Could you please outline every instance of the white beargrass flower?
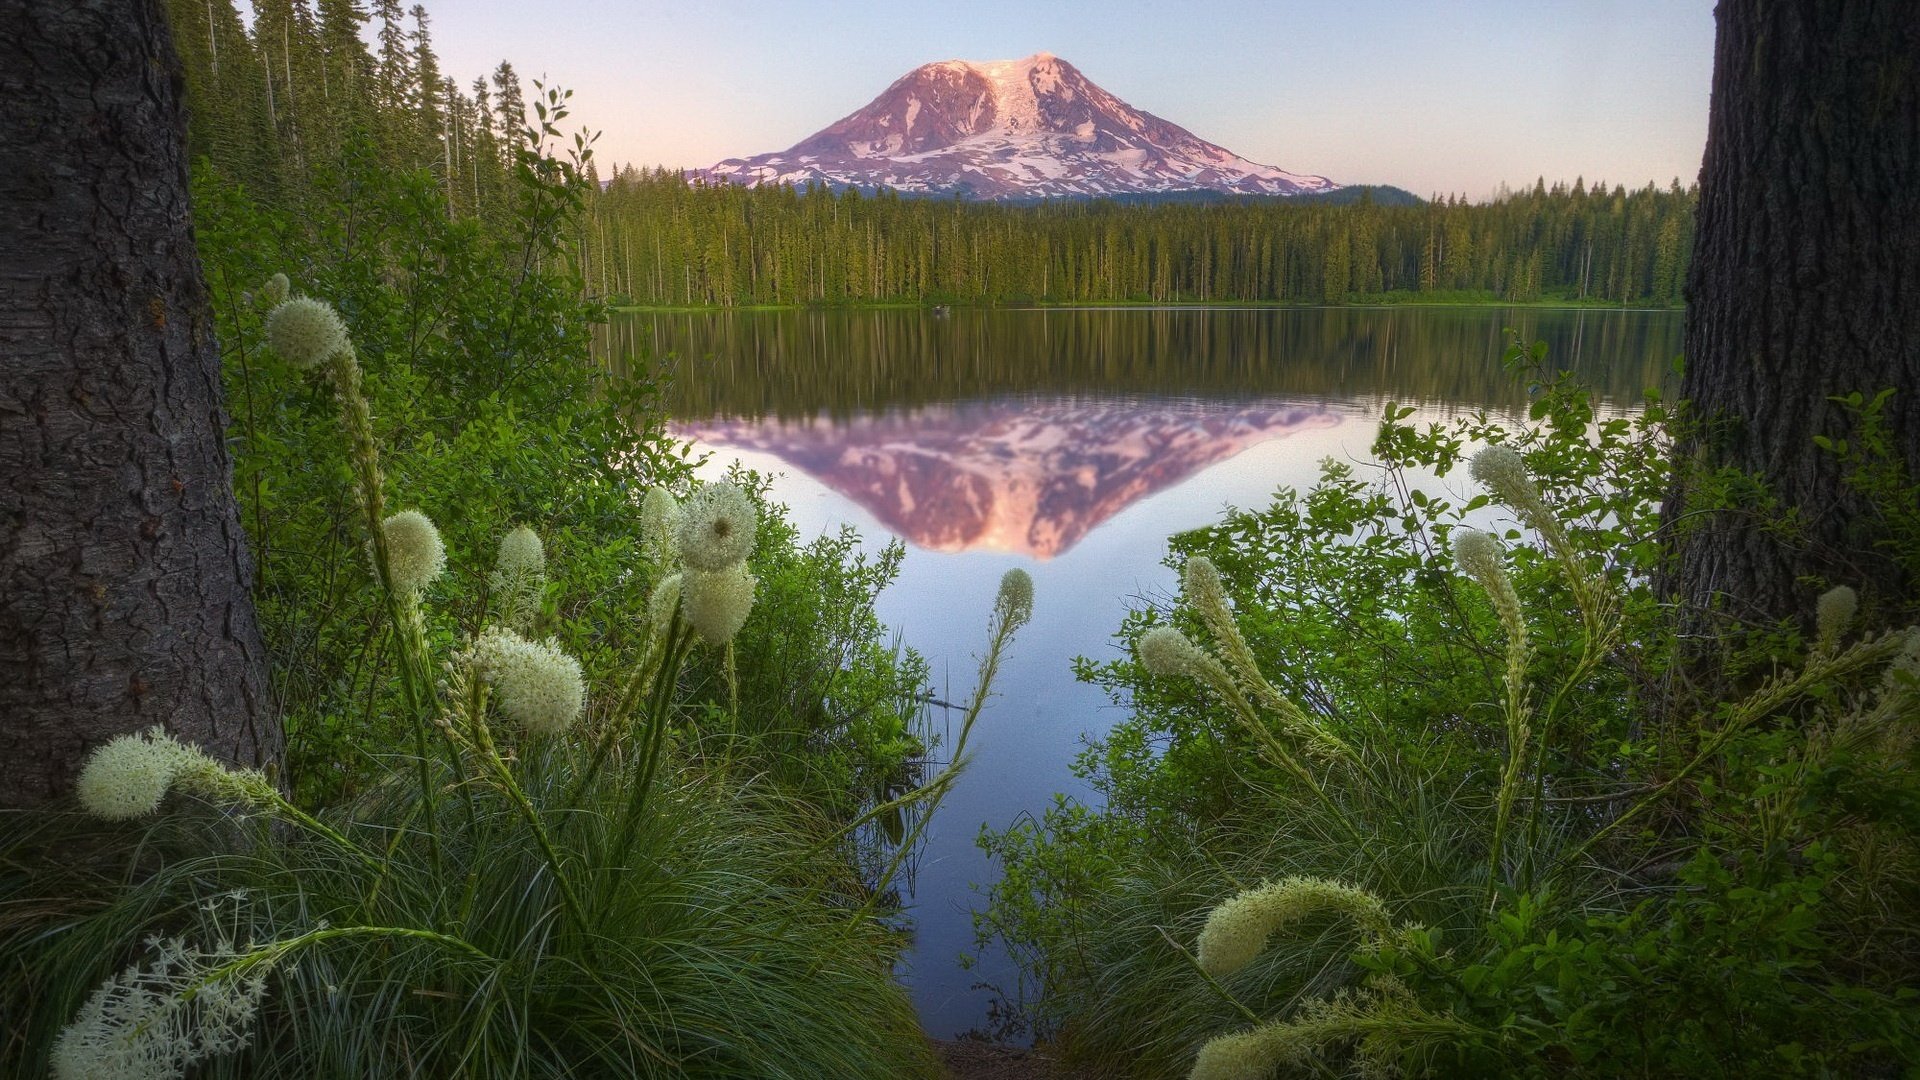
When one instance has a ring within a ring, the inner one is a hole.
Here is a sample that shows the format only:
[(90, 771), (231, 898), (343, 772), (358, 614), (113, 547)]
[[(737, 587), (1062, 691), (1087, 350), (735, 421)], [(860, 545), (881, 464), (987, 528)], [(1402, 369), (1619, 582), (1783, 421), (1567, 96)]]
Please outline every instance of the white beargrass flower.
[(402, 594), (421, 592), (444, 571), (446, 563), (445, 547), (437, 528), (427, 516), (416, 510), (405, 510), (387, 517), (381, 525), (387, 549), (389, 575), (392, 588)]
[(1324, 878), (1296, 876), (1241, 892), (1213, 909), (1198, 939), (1198, 962), (1202, 969), (1218, 978), (1237, 972), (1264, 950), (1268, 940), (1277, 929), (1322, 911), (1345, 915), (1377, 938), (1391, 929), (1387, 912), (1379, 899), (1361, 889)]
[(334, 308), (325, 302), (306, 297), (296, 297), (279, 303), (266, 315), (265, 326), (267, 341), (272, 350), (296, 368), (307, 369), (315, 367), (352, 347), (346, 326)]
[(502, 574), (528, 575), (544, 574), (546, 563), (543, 544), (539, 535), (526, 525), (517, 527), (505, 535), (500, 542), (495, 569)]
[(757, 527), (757, 513), (749, 497), (737, 485), (724, 481), (703, 485), (682, 508), (675, 533), (682, 560), (690, 570), (719, 571), (745, 560), (753, 549)]
[(1158, 626), (1147, 631), (1136, 644), (1136, 652), (1141, 662), (1151, 674), (1162, 677), (1187, 676), (1196, 677), (1206, 658), (1205, 653), (1179, 629), (1169, 626)]
[(1539, 489), (1527, 471), (1522, 455), (1507, 445), (1493, 445), (1485, 448), (1475, 455), (1470, 463), (1469, 471), (1471, 476), (1492, 491), (1498, 498), (1519, 510), (1530, 512), (1541, 505)]
[(556, 734), (568, 728), (583, 712), (586, 692), (580, 663), (560, 649), (556, 638), (533, 643), (512, 630), (496, 628), (487, 630), (475, 643), (473, 654), (477, 674), (493, 688), (502, 714), (533, 734)]
[(680, 504), (664, 486), (655, 486), (647, 491), (643, 498), (641, 512), (641, 532), (644, 543), (663, 561), (670, 561), (677, 557), (677, 545), (676, 534), (680, 524), (682, 511)]
[(210, 953), (188, 947), (182, 939), (151, 939), (147, 943), (158, 952), (150, 967), (134, 965), (97, 988), (57, 1038), (51, 1051), (54, 1080), (174, 1080), (210, 1056), (238, 1051), (247, 1045), (273, 960), (270, 956), (236, 971), (229, 967), (244, 956), (223, 943)]
[(744, 624), (753, 605), (757, 580), (741, 562), (733, 562), (722, 569), (714, 571), (688, 570), (681, 586), (683, 616), (700, 636), (712, 645), (723, 645), (732, 639)]
[(212, 801), (236, 806), (269, 807), (279, 802), (279, 792), (262, 771), (255, 769), (230, 769), (196, 750), (177, 775), (176, 786)]
[(290, 283), (286, 274), (282, 272), (276, 272), (267, 281), (262, 288), (262, 295), (269, 305), (277, 306), (287, 300), (290, 292)]
[(682, 573), (673, 573), (656, 584), (648, 602), (648, 613), (654, 638), (664, 640), (680, 605), (684, 578)]
[(509, 532), (501, 541), (494, 569), (489, 578), (490, 589), (497, 602), (502, 619), (509, 627), (524, 632), (530, 630), (538, 613), (546, 582), (544, 548), (540, 537), (528, 527), (520, 526)]
[(1188, 1080), (1267, 1080), (1283, 1062), (1285, 1051), (1283, 1042), (1275, 1034), (1286, 1034), (1285, 1025), (1270, 1025), (1252, 1030), (1216, 1036), (1202, 1046)]
[(1841, 636), (1852, 622), (1858, 610), (1858, 595), (1850, 586), (1841, 585), (1825, 592), (1817, 599), (1816, 614), (1817, 650), (1830, 651), (1838, 642)]
[(1461, 569), (1487, 593), (1503, 625), (1512, 639), (1525, 640), (1526, 630), (1520, 601), (1505, 567), (1504, 551), (1498, 540), (1489, 533), (1460, 527), (1452, 535), (1454, 556)]
[(75, 787), (84, 810), (104, 820), (126, 820), (155, 813), (182, 770), (189, 767), (200, 752), (180, 743), (158, 726), (145, 732), (119, 735), (90, 754)]
[(1005, 626), (1009, 629), (1019, 628), (1031, 619), (1034, 595), (1033, 581), (1029, 573), (1023, 569), (1013, 567), (1003, 575), (996, 601), (996, 607)]

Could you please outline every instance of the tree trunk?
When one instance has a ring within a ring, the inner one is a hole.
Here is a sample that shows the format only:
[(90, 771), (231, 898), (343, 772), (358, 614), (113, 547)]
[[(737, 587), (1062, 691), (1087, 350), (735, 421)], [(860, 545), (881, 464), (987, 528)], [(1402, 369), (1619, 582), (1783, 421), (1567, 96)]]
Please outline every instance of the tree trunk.
[(0, 0), (0, 306), (0, 673), (0, 806), (36, 805), (69, 789), (86, 752), (116, 734), (160, 725), (230, 761), (260, 765), (278, 756), (282, 736), (265, 700), (265, 655), (250, 596), (252, 568), (232, 491), (218, 350), (189, 220), (182, 75), (158, 0)]
[[(1687, 283), (1686, 369), (1682, 389), (1700, 426), (1675, 449), (1684, 470), (1734, 468), (1762, 480), (1778, 504), (1738, 498), (1732, 510), (1704, 508), (1700, 491), (1677, 490), (1665, 509), (1676, 547), (1667, 586), (1694, 614), (1711, 609), (1746, 623), (1810, 617), (1819, 584), (1847, 584), (1878, 592), (1897, 609), (1910, 603), (1912, 585), (1876, 544), (1875, 513), (1844, 484), (1842, 467), (1813, 438), (1849, 436), (1850, 418), (1831, 396), (1896, 389), (1884, 413), (1909, 477), (1920, 478), (1920, 7), (1912, 0), (1722, 0), (1694, 253)], [(1796, 514), (1797, 530), (1769, 529)]]

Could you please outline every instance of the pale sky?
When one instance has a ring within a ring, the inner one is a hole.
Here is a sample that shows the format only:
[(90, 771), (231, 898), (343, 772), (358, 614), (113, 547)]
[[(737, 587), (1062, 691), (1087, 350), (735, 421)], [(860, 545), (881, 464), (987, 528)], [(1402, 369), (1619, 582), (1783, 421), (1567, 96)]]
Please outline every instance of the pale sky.
[(1483, 200), (1500, 187), (1583, 177), (1631, 186), (1697, 178), (1705, 136), (1713, 42), (1712, 0), (1275, 0), (1060, 2), (1041, 0), (817, 0), (805, 3), (679, 0), (427, 0), (441, 65), (465, 85), (506, 57), (526, 79), (541, 77), (575, 91), (572, 127), (599, 129), (598, 161), (688, 167), (785, 148), (860, 107), (919, 64), (946, 59), (995, 60), (1052, 51), (1123, 100), (1255, 161), (1348, 183), (1386, 183), (1424, 195), (1452, 192)]

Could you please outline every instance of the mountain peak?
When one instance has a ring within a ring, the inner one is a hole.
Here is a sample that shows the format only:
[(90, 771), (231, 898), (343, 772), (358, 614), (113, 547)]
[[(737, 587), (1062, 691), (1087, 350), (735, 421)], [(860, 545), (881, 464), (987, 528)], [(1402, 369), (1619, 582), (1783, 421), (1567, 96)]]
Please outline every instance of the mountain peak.
[(1068, 61), (1044, 50), (1018, 60), (934, 62), (912, 69), (867, 105), (782, 152), (726, 160), (694, 174), (707, 182), (821, 184), (933, 194), (959, 192), (990, 199), (1206, 192), (1281, 195), (1328, 191), (1338, 187), (1324, 177), (1301, 175), (1252, 162), (1153, 115), (1137, 110), (1091, 81)]

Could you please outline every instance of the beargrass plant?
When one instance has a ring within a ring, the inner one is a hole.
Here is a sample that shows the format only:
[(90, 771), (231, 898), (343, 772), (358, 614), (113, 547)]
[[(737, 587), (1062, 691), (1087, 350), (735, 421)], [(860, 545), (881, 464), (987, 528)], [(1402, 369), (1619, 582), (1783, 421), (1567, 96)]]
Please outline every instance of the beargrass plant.
[[(713, 710), (688, 710), (682, 694), (689, 656), (722, 653), (735, 713), (733, 642), (755, 608), (757, 506), (739, 486), (706, 484), (685, 502), (649, 495), (647, 544), (676, 571), (656, 576), (626, 679), (596, 690), (558, 638), (536, 636), (550, 572), (538, 533), (522, 525), (502, 536), (489, 580), (488, 622), (448, 650), (437, 649), (426, 612), (449, 560), (437, 526), (417, 509), (392, 512), (355, 349), (336, 314), (316, 300), (283, 297), (267, 320), (269, 341), (295, 366), (324, 373), (338, 401), (373, 585), (389, 617), (410, 740), (376, 784), (316, 813), (297, 807), (265, 773), (231, 771), (159, 732), (122, 736), (91, 757), (80, 785), (80, 811), (26, 817), (5, 850), (0, 926), (12, 1056), (28, 1074), (81, 1077), (474, 1075), (478, 1076), (887, 1077), (935, 1074), (909, 1003), (889, 974), (898, 941), (875, 904), (906, 852), (898, 852), (877, 884), (859, 876), (849, 848), (859, 826), (731, 761), (715, 768), (698, 731)], [(1031, 608), (1031, 584), (1009, 580), (998, 600), (976, 702), (985, 701), (1000, 654)], [(961, 760), (936, 779), (887, 806), (936, 805)]]
[[(1920, 1060), (1920, 922), (1919, 775), (1914, 754), (1920, 633), (1884, 616), (1906, 602), (1835, 585), (1821, 597), (1811, 635), (1763, 627), (1749, 647), (1729, 646), (1737, 689), (1695, 707), (1666, 686), (1669, 624), (1651, 592), (1660, 499), (1671, 482), (1658, 400), (1636, 419), (1603, 417), (1573, 383), (1544, 377), (1531, 426), (1511, 430), (1481, 415), (1416, 431), (1393, 406), (1374, 449), (1387, 468), (1374, 485), (1331, 463), (1319, 488), (1173, 542), (1184, 583), (1180, 603), (1135, 611), (1123, 631), (1135, 658), (1083, 671), (1135, 711), (1080, 763), (1106, 799), (1101, 810), (1062, 802), (1041, 821), (982, 838), (1005, 869), (978, 929), (1004, 939), (1023, 967), (1025, 1014), (1073, 1060), (1105, 1075), (1239, 1080), (1298, 1075), (1892, 1075)], [(1409, 463), (1447, 475), (1474, 445), (1471, 496), (1459, 504), (1409, 483)], [(1880, 631), (1858, 621), (1867, 609), (1883, 612)]]

